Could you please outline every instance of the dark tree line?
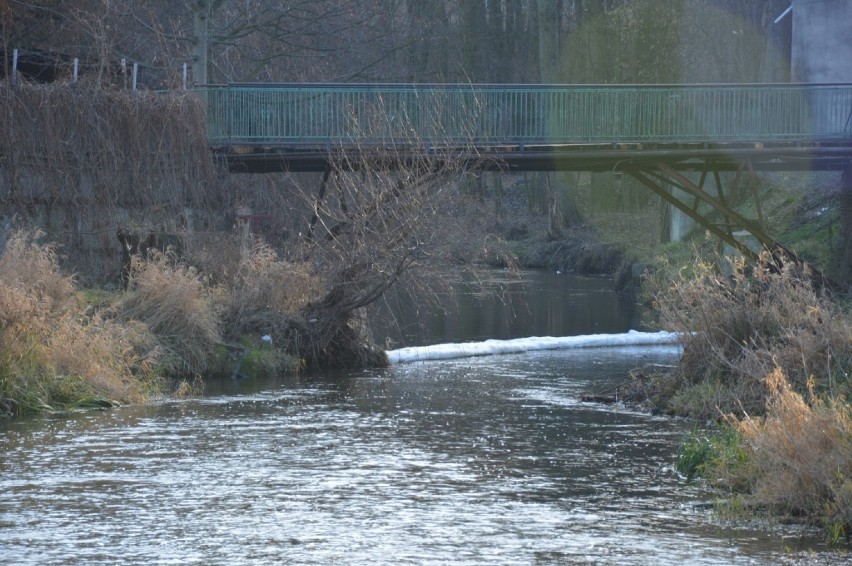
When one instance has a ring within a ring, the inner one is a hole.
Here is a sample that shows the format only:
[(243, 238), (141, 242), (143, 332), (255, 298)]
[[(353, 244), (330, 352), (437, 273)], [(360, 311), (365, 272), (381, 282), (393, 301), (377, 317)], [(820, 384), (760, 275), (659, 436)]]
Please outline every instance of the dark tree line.
[(106, 0), (5, 0), (0, 3), (3, 47), (37, 50), (82, 58), (90, 71), (103, 76), (121, 60), (143, 63), (150, 83), (158, 85), (173, 83), (183, 63), (190, 65), (195, 83), (214, 83), (259, 81), (416, 82), (616, 82), (629, 77), (647, 82), (693, 78), (691, 72), (663, 72), (657, 69), (671, 64), (672, 48), (689, 55), (680, 55), (682, 66), (704, 69), (715, 66), (715, 76), (760, 80), (755, 69), (727, 69), (735, 63), (728, 54), (735, 49), (766, 50), (768, 40), (780, 54), (789, 49), (789, 20), (775, 25), (774, 20), (790, 3), (786, 0), (293, 0), (272, 3), (262, 0), (137, 0), (129, 3)]

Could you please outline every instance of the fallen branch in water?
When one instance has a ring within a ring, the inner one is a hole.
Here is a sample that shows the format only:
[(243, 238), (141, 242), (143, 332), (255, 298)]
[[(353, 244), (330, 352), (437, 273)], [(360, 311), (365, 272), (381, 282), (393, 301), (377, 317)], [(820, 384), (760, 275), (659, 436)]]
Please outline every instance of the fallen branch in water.
[[(606, 404), (612, 404), (628, 398), (638, 402), (638, 395), (625, 395), (619, 396), (619, 392), (625, 388), (630, 387), (635, 387), (642, 382), (647, 383), (653, 374), (642, 370), (630, 370), (630, 379), (604, 389), (595, 393), (581, 396), (581, 401)], [(661, 368), (670, 369), (676, 366), (657, 364), (652, 364), (644, 368), (647, 370), (653, 368)], [(648, 401), (647, 396), (641, 401)]]
[(618, 390), (632, 383), (636, 379), (641, 379), (645, 377), (642, 373), (639, 378), (631, 372), (631, 379), (628, 380), (602, 390), (596, 393), (582, 396), (580, 401), (587, 402), (592, 402), (610, 404), (618, 402)]

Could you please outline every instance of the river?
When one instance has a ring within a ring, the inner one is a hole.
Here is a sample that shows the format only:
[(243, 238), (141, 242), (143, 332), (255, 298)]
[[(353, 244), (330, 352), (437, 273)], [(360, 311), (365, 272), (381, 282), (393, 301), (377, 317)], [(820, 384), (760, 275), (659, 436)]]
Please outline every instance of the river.
[[(210, 384), (204, 398), (0, 421), (0, 564), (732, 564), (833, 563), (838, 557), (819, 549), (817, 541), (789, 528), (725, 521), (706, 508), (710, 495), (679, 477), (671, 467), (678, 444), (694, 424), (617, 407), (582, 403), (579, 396), (618, 383), (632, 367), (675, 363), (678, 351), (668, 346), (560, 350), (400, 364), (378, 370)], [(535, 311), (568, 310), (542, 320), (572, 320), (570, 304), (580, 305), (593, 325), (571, 333), (623, 332), (636, 318), (601, 280), (531, 274), (523, 283)], [(444, 339), (479, 339), (455, 330)], [(507, 327), (504, 337), (531, 329)], [(421, 338), (399, 334), (396, 339), (413, 343)], [(565, 330), (547, 325), (546, 334)]]

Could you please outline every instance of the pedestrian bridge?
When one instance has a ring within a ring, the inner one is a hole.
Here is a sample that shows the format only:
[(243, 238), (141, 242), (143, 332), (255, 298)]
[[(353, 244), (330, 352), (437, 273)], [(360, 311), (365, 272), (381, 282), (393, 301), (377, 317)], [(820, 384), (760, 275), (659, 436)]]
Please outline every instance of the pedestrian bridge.
[(227, 160), (232, 170), (248, 172), (293, 171), (324, 171), (342, 153), (373, 149), (392, 149), (399, 154), (422, 152), (469, 160), (472, 166), (521, 170), (604, 170), (662, 160), (678, 170), (703, 168), (709, 159), (715, 168), (736, 170), (745, 160), (756, 169), (837, 169), (849, 165), (852, 148), (852, 84), (585, 85), (374, 84), (238, 84), (198, 89), (206, 103), (208, 138), (214, 152)]
[[(852, 84), (587, 85), (373, 84), (239, 84), (198, 88), (206, 107), (208, 141), (215, 155), (226, 161), (231, 171), (250, 173), (316, 171), (326, 173), (318, 198), (322, 198), (330, 171), (340, 167), (356, 167), (369, 157), (371, 167), (391, 169), (413, 163), (447, 160), (472, 168), (512, 171), (619, 171), (631, 175), (669, 204), (748, 256), (756, 256), (736, 235), (748, 231), (766, 248), (777, 249), (778, 245), (765, 231), (754, 175), (755, 170), (844, 170), (852, 166)], [(728, 202), (732, 194), (742, 195), (748, 184), (756, 201), (757, 219), (743, 218)], [(721, 172), (736, 171), (728, 187), (723, 187)]]

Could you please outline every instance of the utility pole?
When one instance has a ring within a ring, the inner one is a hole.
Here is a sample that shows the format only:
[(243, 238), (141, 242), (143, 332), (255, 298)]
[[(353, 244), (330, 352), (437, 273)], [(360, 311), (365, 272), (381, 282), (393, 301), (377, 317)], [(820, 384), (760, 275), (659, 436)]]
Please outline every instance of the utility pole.
[(211, 0), (195, 0), (192, 6), (193, 12), (193, 29), (194, 33), (193, 44), (193, 74), (196, 85), (204, 85), (208, 83), (208, 76), (207, 72), (208, 66), (209, 38), (209, 20), (211, 9)]

